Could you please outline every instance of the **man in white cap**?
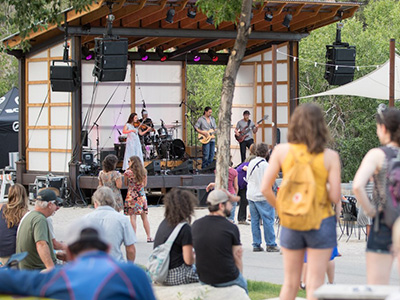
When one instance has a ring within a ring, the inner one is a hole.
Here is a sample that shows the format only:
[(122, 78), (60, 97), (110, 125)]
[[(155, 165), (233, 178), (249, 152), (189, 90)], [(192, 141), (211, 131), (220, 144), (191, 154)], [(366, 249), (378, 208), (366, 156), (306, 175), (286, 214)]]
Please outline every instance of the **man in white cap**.
[(232, 207), (230, 200), (231, 195), (226, 191), (219, 189), (214, 189), (208, 196), (207, 201), (210, 214), (194, 222), (192, 226), (193, 245), (196, 253), (196, 266), (200, 281), (204, 283), (217, 287), (223, 287), (237, 285), (241, 287), (247, 291), (247, 283), (242, 274), (243, 268), (242, 257), (243, 251), (240, 239), (240, 233), (237, 226), (230, 222), (227, 218), (230, 214)]
[(67, 253), (68, 259), (74, 261), (60, 268), (55, 268), (49, 272), (42, 273), (38, 271), (23, 271), (0, 268), (0, 294), (4, 293), (16, 295), (42, 297), (56, 299), (118, 299), (155, 300), (151, 285), (144, 271), (131, 263), (119, 262), (106, 253), (111, 249), (104, 237), (105, 233), (101, 227), (86, 220), (82, 219), (70, 226), (67, 238)]

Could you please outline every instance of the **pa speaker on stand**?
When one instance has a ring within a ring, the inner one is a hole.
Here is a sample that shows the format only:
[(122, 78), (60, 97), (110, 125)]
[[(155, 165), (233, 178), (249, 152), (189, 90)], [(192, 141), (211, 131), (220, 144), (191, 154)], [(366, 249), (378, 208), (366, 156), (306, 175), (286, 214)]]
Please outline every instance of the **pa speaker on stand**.
[[(70, 60), (66, 61), (60, 60), (53, 60), (50, 69), (50, 77), (51, 87), (53, 92), (72, 92), (76, 90), (80, 87), (80, 80), (79, 71), (75, 61)], [(56, 65), (56, 63), (63, 63), (63, 65)]]

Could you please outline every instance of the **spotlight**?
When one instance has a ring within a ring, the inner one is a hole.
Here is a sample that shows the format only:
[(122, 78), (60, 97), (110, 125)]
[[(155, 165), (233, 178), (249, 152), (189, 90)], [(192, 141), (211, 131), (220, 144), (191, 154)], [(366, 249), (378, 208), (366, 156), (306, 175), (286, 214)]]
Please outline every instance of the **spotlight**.
[(207, 18), (206, 23), (212, 25), (214, 24), (213, 16), (211, 16)]
[(94, 58), (94, 51), (90, 51), (88, 47), (86, 46), (82, 46), (82, 55), (85, 60), (90, 60)]
[(173, 23), (173, 19), (175, 14), (175, 11), (172, 7), (168, 10), (165, 21), (168, 23)]
[(194, 19), (195, 18), (197, 13), (195, 8), (191, 7), (191, 9), (189, 6), (187, 13), (187, 17), (192, 18), (190, 19)]
[(290, 28), (290, 23), (292, 19), (292, 16), (289, 12), (284, 18), (283, 23), (282, 21), (282, 25), (288, 28)]
[(219, 57), (218, 57), (216, 52), (212, 49), (209, 49), (207, 54), (211, 59), (213, 62), (217, 62), (219, 59)]
[(138, 52), (140, 56), (142, 61), (147, 61), (149, 57), (147, 54), (145, 49), (142, 46), (138, 48)]
[(166, 61), (168, 57), (166, 53), (164, 53), (163, 49), (164, 48), (160, 46), (156, 48), (156, 52), (159, 57), (160, 57), (160, 61), (162, 62)]
[(269, 22), (272, 21), (273, 17), (273, 16), (272, 12), (268, 11), (266, 12), (265, 13), (264, 20)]
[(201, 59), (199, 52), (197, 50), (193, 50), (195, 51), (192, 51), (193, 56), (193, 60), (196, 62), (199, 62)]

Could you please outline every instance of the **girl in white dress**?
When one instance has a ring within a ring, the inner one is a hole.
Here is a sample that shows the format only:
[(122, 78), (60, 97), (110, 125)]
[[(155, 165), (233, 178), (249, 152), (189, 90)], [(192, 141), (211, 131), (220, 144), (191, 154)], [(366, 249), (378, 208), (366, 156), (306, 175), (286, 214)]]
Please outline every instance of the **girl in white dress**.
[(138, 135), (143, 135), (150, 131), (152, 127), (148, 127), (144, 132), (139, 128), (140, 122), (138, 121), (138, 117), (136, 113), (131, 113), (126, 124), (123, 129), (123, 134), (127, 135), (126, 147), (125, 149), (124, 160), (122, 169), (127, 170), (129, 166), (128, 161), (131, 156), (138, 156), (143, 164), (143, 157), (142, 146)]

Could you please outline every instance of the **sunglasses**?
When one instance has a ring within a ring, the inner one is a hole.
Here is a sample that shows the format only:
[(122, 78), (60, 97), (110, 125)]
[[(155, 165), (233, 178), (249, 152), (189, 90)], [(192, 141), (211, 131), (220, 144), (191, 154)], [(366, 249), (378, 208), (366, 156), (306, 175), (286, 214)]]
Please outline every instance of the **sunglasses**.
[(387, 107), (384, 103), (383, 103), (379, 104), (379, 105), (377, 109), (377, 112), (382, 122), (384, 122), (384, 117), (383, 112), (386, 111)]

